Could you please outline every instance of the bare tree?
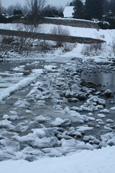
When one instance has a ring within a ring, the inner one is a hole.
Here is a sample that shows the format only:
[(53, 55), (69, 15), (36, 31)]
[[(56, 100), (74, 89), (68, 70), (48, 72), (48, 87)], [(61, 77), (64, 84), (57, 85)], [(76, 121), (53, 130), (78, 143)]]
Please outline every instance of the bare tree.
[(27, 8), (28, 6), (29, 15), (30, 15), (33, 22), (36, 23), (37, 23), (38, 20), (41, 16), (43, 10), (46, 5), (46, 0), (26, 0)]
[(16, 26), (18, 33), (19, 31), (19, 36), (21, 36), (17, 39), (18, 41), (18, 47), (17, 52), (18, 50), (19, 54), (23, 54), (21, 53), (26, 52), (26, 53), (28, 57), (29, 51), (33, 50), (32, 49), (32, 46), (33, 38), (29, 37), (31, 38), (27, 37), (29, 38), (24, 37), (21, 31), (23, 31), (23, 30), (27, 32), (35, 33), (37, 30), (38, 29), (33, 26), (35, 25), (26, 25), (22, 24), (24, 25), (17, 24)]

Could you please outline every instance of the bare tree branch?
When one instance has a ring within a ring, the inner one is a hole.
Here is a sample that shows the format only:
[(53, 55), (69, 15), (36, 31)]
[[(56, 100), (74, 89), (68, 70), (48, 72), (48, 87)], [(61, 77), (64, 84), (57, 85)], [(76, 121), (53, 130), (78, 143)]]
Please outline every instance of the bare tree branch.
[(46, 5), (46, 0), (26, 0), (26, 5), (28, 9), (29, 15), (29, 17), (32, 23), (36, 26), (37, 26), (38, 22), (38, 21), (41, 17), (42, 13), (43, 10)]
[(39, 16), (37, 15), (40, 15), (46, 5), (46, 0), (26, 0), (26, 3), (29, 13), (35, 17), (35, 14), (38, 18)]

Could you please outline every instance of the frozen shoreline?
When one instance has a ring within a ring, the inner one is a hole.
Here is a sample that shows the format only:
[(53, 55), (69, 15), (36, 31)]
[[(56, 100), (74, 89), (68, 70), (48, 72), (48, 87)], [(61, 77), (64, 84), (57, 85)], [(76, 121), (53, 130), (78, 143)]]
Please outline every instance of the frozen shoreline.
[(0, 172), (3, 173), (39, 173), (64, 173), (108, 173), (114, 173), (115, 171), (115, 147), (108, 147), (100, 150), (100, 149), (92, 151), (87, 151), (87, 150), (79, 152), (72, 154), (69, 156), (57, 158), (51, 158), (39, 159), (38, 161), (32, 162), (31, 163), (26, 161), (21, 160), (19, 161), (8, 161), (0, 162)]

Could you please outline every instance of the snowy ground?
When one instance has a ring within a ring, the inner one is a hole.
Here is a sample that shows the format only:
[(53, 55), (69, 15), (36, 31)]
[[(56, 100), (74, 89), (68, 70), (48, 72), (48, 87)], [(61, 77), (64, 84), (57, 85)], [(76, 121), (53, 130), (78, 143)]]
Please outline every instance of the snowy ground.
[[(98, 31), (94, 29), (89, 30), (85, 29), (81, 30), (69, 27), (68, 27), (72, 34), (78, 33), (79, 36), (82, 30), (82, 36), (87, 36), (87, 32), (91, 34), (93, 38), (103, 38), (108, 42), (103, 46), (102, 50), (98, 50), (98, 55), (94, 54), (96, 56), (84, 56), (81, 52), (84, 45), (78, 44), (68, 52), (63, 52), (63, 48), (55, 49), (46, 53), (36, 52), (31, 52), (28, 57), (21, 56), (12, 51), (7, 52), (9, 59), (2, 60), (0, 64), (0, 148), (0, 167), (1, 173), (14, 172), (30, 172), (51, 173), (55, 172), (70, 173), (91, 173), (115, 173), (115, 168), (114, 164), (115, 158), (115, 88), (115, 76), (114, 53), (112, 51), (112, 44), (114, 33), (114, 31)], [(49, 33), (52, 26), (44, 25), (47, 30), (41, 29)], [(31, 163), (26, 161), (35, 161)], [(41, 28), (45, 28), (41, 24)]]
[[(81, 57), (81, 52), (83, 55), (83, 59), (85, 54), (85, 56), (96, 56), (102, 57), (99, 59), (103, 61), (107, 58), (113, 58), (115, 55), (114, 46), (115, 48), (115, 30), (106, 30), (90, 28), (85, 28), (66, 26), (60, 25), (60, 26), (52, 24), (41, 24), (36, 28), (32, 27), (34, 26), (28, 26), (21, 24), (0, 24), (0, 29), (7, 29), (21, 31), (33, 32), (54, 34), (60, 32), (65, 34), (66, 33), (68, 34), (66, 35), (85, 37), (99, 39), (103, 40), (105, 41), (104, 45), (103, 43), (99, 49), (97, 44), (97, 48), (93, 47), (92, 49), (91, 46), (82, 44), (70, 44), (68, 43), (64, 45), (64, 50), (60, 51), (60, 49), (57, 51), (55, 51), (55, 55), (62, 54), (63, 52), (64, 51), (68, 49), (73, 51), (63, 55), (66, 57), (68, 56), (69, 58), (74, 56)], [(34, 40), (32, 44), (34, 45), (38, 45), (39, 47), (39, 44), (37, 40)], [(88, 53), (89, 50), (90, 54), (90, 55)], [(51, 42), (50, 45), (52, 44)]]
[(87, 37), (99, 39), (105, 40), (108, 44), (112, 42), (110, 41), (113, 41), (115, 37), (115, 30), (106, 30), (90, 28), (85, 28), (75, 27), (60, 25), (60, 26), (52, 24), (41, 24), (37, 26), (39, 27), (35, 28), (31, 27), (33, 26), (28, 26), (21, 24), (0, 24), (0, 29), (6, 29), (22, 31), (43, 33), (47, 33), (52, 34), (54, 29), (57, 28), (61, 28), (68, 31), (69, 35), (74, 36)]
[(6, 172), (12, 173), (16, 173), (14, 172), (21, 173), (33, 173), (31, 172), (38, 173), (60, 173), (91, 173), (109, 173), (107, 172), (114, 173), (115, 171), (115, 163), (114, 165), (115, 159), (115, 147), (109, 148), (111, 147), (107, 147), (100, 150), (88, 151), (84, 151), (76, 153), (66, 157), (56, 158), (50, 158), (41, 159), (37, 161), (30, 163), (29, 163), (25, 161), (13, 161), (1, 162), (0, 165), (0, 169), (1, 173), (8, 173)]

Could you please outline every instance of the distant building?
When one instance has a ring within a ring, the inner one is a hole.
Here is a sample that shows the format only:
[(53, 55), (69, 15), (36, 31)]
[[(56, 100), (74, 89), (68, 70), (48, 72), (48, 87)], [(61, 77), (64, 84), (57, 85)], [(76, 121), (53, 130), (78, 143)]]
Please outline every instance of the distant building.
[(63, 14), (65, 18), (72, 18), (73, 16), (74, 9), (73, 11), (74, 7), (75, 6), (66, 6), (64, 10)]

